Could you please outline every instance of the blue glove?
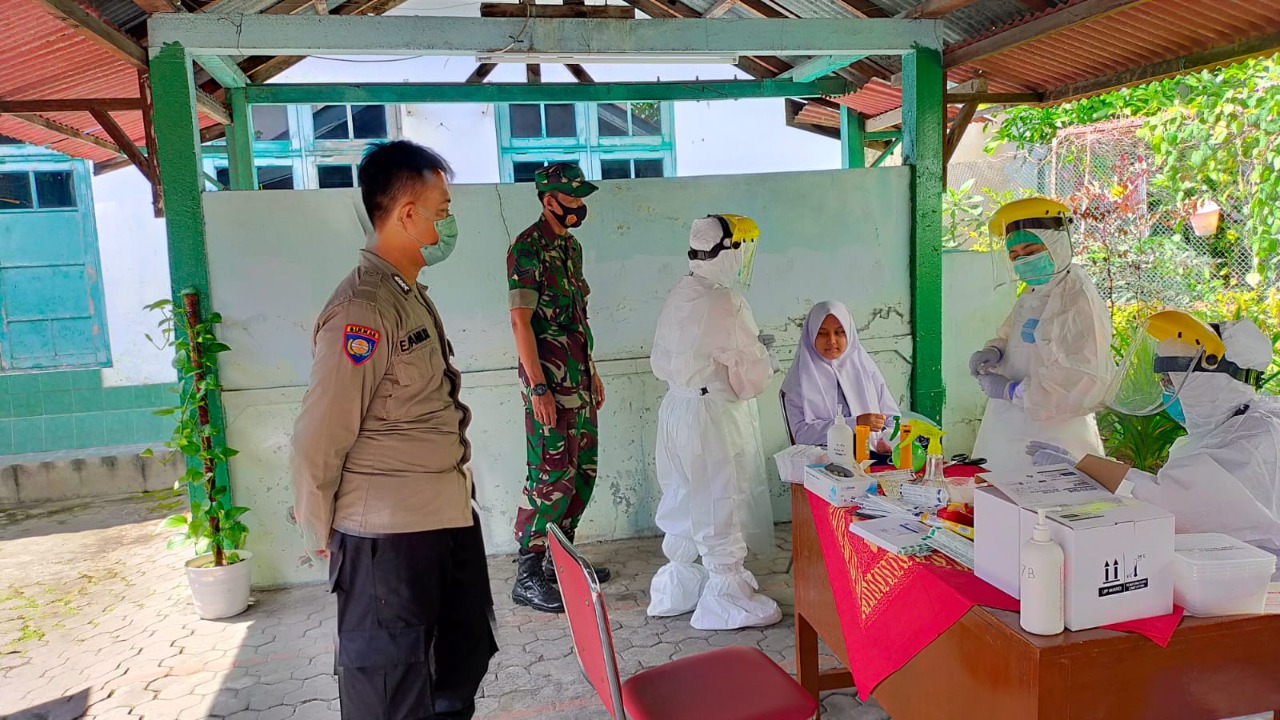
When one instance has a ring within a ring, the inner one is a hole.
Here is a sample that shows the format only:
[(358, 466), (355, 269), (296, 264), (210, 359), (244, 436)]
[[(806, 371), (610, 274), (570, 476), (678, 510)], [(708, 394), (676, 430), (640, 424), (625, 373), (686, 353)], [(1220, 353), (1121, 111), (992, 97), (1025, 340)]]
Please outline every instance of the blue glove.
[(994, 399), (1010, 400), (1018, 383), (1002, 375), (992, 373), (977, 376), (977, 380), (988, 397)]
[(1033, 466), (1038, 467), (1057, 465), (1068, 465), (1075, 466), (1080, 459), (1067, 449), (1058, 445), (1036, 440), (1026, 443), (1025, 454), (1032, 458)]
[(1002, 360), (1002, 353), (998, 348), (992, 347), (987, 347), (972, 354), (969, 363), (969, 369), (972, 376), (977, 377), (987, 373)]

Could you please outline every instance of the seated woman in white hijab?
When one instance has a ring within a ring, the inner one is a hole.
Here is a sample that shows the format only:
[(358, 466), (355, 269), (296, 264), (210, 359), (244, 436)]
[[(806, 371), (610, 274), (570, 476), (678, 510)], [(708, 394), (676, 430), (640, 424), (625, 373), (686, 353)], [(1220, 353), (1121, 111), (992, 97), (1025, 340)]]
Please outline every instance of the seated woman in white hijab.
[(786, 415), (795, 444), (826, 445), (828, 431), (837, 416), (845, 417), (848, 425), (866, 425), (873, 431), (870, 442), (873, 450), (886, 453), (892, 449), (879, 433), (884, 429), (886, 417), (900, 415), (900, 410), (875, 363), (859, 342), (850, 312), (844, 304), (833, 301), (817, 303), (809, 313), (803, 327), (800, 346), (782, 385)]

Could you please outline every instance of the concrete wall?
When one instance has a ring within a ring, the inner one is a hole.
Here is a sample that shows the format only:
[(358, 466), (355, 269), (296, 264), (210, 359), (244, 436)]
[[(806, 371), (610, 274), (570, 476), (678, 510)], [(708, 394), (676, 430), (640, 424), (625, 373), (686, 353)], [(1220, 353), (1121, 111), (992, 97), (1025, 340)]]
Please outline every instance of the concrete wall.
[[(658, 495), (652, 467), (657, 408), (664, 390), (648, 370), (647, 352), (661, 298), (684, 271), (688, 219), (711, 209), (754, 213), (765, 230), (749, 298), (763, 330), (779, 335), (784, 363), (789, 362), (805, 312), (814, 301), (834, 297), (850, 303), (865, 342), (899, 398), (906, 399), (911, 351), (908, 318), (906, 170), (876, 170), (606, 183), (594, 200), (592, 220), (582, 231), (601, 369), (611, 397), (602, 418), (603, 436), (600, 485), (581, 532), (588, 540), (650, 533)], [(222, 336), (235, 350), (223, 358), (230, 442), (242, 452), (233, 463), (237, 500), (255, 509), (249, 517), (258, 582), (274, 584), (315, 578), (295, 565), (301, 550), (294, 529), (281, 522), (290, 501), (287, 472), (290, 433), (309, 366), (309, 333), (316, 314), (336, 282), (350, 269), (362, 237), (352, 194), (341, 190), (281, 193), (221, 193), (206, 196), (214, 301), (228, 321)], [(423, 276), (446, 319), (464, 374), (464, 400), (474, 409), (475, 471), (489, 551), (512, 551), (510, 527), (523, 479), (522, 412), (506, 313), (503, 257), (509, 237), (533, 219), (537, 205), (520, 186), (456, 186), (453, 200), (463, 229), (458, 250), (439, 277)], [(961, 303), (956, 346), (946, 345), (948, 367), (964, 367), (972, 336), (986, 340), (1009, 306), (987, 308), (990, 271), (984, 257), (947, 256), (948, 305)], [(972, 433), (963, 422), (981, 414), (975, 386), (953, 380), (958, 388), (947, 408), (956, 451), (966, 449)], [(767, 452), (786, 444), (774, 385), (759, 404)], [(787, 518), (783, 488), (774, 483), (776, 517)]]

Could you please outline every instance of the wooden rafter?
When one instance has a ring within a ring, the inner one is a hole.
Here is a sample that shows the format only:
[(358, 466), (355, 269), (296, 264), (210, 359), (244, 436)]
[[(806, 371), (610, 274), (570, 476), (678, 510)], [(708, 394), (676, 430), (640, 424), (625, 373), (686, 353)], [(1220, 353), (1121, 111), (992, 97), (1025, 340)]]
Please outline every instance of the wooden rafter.
[(481, 63), (476, 68), (468, 77), (465, 82), (470, 83), (483, 83), (487, 78), (497, 67), (497, 63)]
[(141, 98), (86, 98), (84, 99), (62, 99), (0, 100), (0, 114), (19, 113), (87, 112), (94, 109), (113, 112), (142, 110), (143, 104)]
[(968, 64), (1011, 49), (1032, 41), (1083, 23), (1096, 20), (1119, 11), (1137, 6), (1150, 0), (1085, 0), (1038, 17), (978, 41), (944, 52), (944, 67), (948, 69)]
[(735, 6), (739, 4), (740, 0), (718, 0), (701, 16), (708, 19), (714, 19), (722, 16)]
[(534, 63), (526, 64), (526, 80), (528, 84), (541, 84), (542, 80), (541, 65)]
[(119, 147), (107, 141), (76, 129), (34, 114), (13, 114), (12, 117), (26, 123), (58, 134), (75, 141), (91, 145), (119, 155), (123, 154)]
[(924, 2), (897, 15), (896, 17), (907, 19), (936, 19), (974, 4), (979, 0), (925, 0)]
[(973, 119), (978, 107), (978, 103), (970, 103), (964, 104), (959, 114), (953, 121), (947, 132), (944, 142), (944, 167), (948, 164)]
[(583, 83), (595, 83), (594, 79), (582, 65), (576, 64), (566, 64), (565, 67), (578, 82)]
[[(152, 167), (153, 177), (159, 179), (158, 147), (153, 125), (153, 118), (154, 112), (149, 72), (138, 71), (139, 95), (145, 107), (142, 114), (144, 131), (144, 143), (147, 150), (147, 158)], [(164, 217), (164, 201), (163, 186), (161, 182), (152, 182), (153, 208), (154, 216), (158, 218)], [(217, 129), (225, 132), (225, 125), (219, 125), (209, 129)]]
[(137, 147), (126, 132), (120, 126), (108, 112), (96, 109), (89, 112), (129, 160), (143, 175), (152, 184), (156, 183), (153, 167), (147, 158)]
[(174, 12), (179, 10), (171, 0), (133, 0), (134, 4), (149, 13), (153, 13)]
[(635, 8), (629, 5), (591, 5), (567, 3), (560, 5), (547, 5), (527, 3), (481, 3), (480, 8), (480, 16), (498, 18), (526, 17), (545, 18), (584, 18), (635, 19)]
[(898, 108), (867, 119), (865, 123), (865, 131), (870, 132), (883, 130), (901, 125), (902, 121), (902, 108)]
[(948, 92), (945, 97), (948, 104), (965, 104), (969, 103), (990, 104), (1037, 104), (1044, 101), (1044, 95), (1039, 93), (957, 93)]
[[(119, 59), (138, 69), (147, 70), (149, 66), (146, 50), (132, 38), (85, 11), (75, 0), (35, 0), (52, 15), (84, 37), (100, 45)], [(230, 122), (230, 116), (224, 105), (205, 93), (198, 93), (196, 99), (198, 109), (224, 124)]]

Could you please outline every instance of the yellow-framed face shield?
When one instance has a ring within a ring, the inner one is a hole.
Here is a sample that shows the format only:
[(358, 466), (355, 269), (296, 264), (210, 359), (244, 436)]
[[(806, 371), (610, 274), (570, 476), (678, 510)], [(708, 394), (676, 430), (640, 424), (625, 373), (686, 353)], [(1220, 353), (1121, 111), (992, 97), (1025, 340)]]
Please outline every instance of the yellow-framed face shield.
[(691, 260), (709, 261), (717, 257), (726, 250), (742, 250), (742, 264), (738, 273), (739, 282), (743, 288), (748, 287), (751, 281), (755, 253), (760, 233), (759, 225), (749, 217), (733, 214), (719, 214), (708, 216), (716, 218), (722, 229), (721, 243), (707, 251), (689, 250), (689, 256)]
[(1068, 265), (1071, 259), (1070, 227), (1073, 221), (1070, 208), (1058, 201), (1043, 197), (1033, 197), (1014, 201), (1001, 206), (990, 218), (988, 225), (993, 247), (991, 255), (996, 287), (1000, 287), (1013, 282), (1022, 282), (1032, 286), (1044, 285)]
[(1134, 332), (1127, 352), (1108, 394), (1107, 404), (1119, 413), (1139, 416), (1152, 415), (1164, 410), (1174, 403), (1193, 372), (1214, 372), (1231, 364), (1223, 362), (1226, 348), (1217, 331), (1211, 326), (1183, 311), (1167, 310), (1153, 314)]

